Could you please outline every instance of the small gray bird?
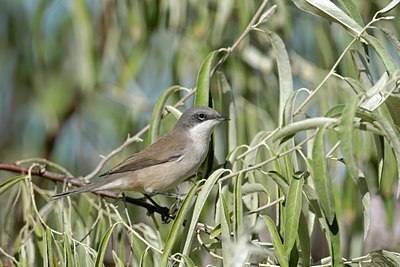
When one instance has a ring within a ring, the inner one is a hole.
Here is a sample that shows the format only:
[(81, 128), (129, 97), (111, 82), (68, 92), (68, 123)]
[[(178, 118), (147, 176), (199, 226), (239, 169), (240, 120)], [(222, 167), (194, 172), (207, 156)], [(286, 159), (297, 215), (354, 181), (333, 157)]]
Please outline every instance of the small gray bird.
[(144, 194), (161, 193), (175, 187), (186, 178), (194, 174), (205, 159), (208, 152), (209, 144), (211, 136), (214, 126), (223, 121), (229, 120), (229, 118), (221, 115), (213, 109), (208, 107), (197, 107), (188, 108), (181, 116), (171, 131), (143, 150), (126, 159), (109, 171), (101, 175), (101, 179), (82, 187), (58, 194), (54, 195), (51, 199), (56, 199), (80, 193), (107, 190), (132, 191), (139, 192)]

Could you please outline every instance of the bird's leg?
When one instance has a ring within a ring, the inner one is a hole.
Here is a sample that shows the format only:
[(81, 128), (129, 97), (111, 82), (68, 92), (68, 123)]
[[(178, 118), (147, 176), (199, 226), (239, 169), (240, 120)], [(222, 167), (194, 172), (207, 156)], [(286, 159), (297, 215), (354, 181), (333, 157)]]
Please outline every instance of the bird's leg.
[(170, 220), (175, 218), (175, 216), (170, 214), (169, 209), (161, 206), (153, 200), (149, 194), (144, 194), (145, 198), (149, 200), (158, 210), (162, 211), (161, 214), (162, 221), (165, 223), (168, 223)]
[(159, 204), (152, 199), (150, 194), (144, 194), (145, 198), (149, 200), (153, 205), (157, 207), (161, 207)]

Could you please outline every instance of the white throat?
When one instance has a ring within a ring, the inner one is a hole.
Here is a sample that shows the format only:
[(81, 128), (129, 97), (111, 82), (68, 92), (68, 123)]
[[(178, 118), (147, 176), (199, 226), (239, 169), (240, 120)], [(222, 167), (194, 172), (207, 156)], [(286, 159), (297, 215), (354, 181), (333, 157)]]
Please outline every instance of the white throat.
[(212, 131), (215, 125), (219, 123), (219, 121), (215, 120), (208, 120), (198, 124), (189, 130), (189, 134), (191, 138), (194, 142), (203, 142), (208, 144), (209, 141), (211, 136)]

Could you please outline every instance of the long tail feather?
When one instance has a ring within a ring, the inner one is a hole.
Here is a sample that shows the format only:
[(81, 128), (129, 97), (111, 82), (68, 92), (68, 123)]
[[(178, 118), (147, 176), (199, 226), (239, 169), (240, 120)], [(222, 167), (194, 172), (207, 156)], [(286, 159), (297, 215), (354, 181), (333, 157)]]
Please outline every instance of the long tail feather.
[(73, 195), (85, 192), (91, 191), (92, 187), (92, 184), (91, 184), (78, 188), (68, 191), (56, 194), (52, 196), (50, 200), (54, 200), (59, 199), (64, 197)]

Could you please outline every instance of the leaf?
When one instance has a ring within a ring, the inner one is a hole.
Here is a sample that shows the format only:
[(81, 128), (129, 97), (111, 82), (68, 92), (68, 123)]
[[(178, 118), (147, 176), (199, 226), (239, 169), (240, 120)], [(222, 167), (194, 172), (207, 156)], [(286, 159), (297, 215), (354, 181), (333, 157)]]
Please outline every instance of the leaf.
[(397, 6), (400, 2), (400, 0), (392, 0), (387, 6), (377, 12), (376, 14), (381, 14), (389, 12), (391, 10)]
[(234, 234), (235, 240), (237, 240), (239, 236), (239, 232), (242, 227), (243, 219), (243, 209), (242, 188), (242, 182), (244, 175), (245, 174), (239, 174), (239, 175), (235, 177), (234, 196), (234, 223), (233, 221), (234, 229)]
[(359, 97), (355, 96), (345, 105), (341, 118), (339, 130), (341, 145), (344, 161), (345, 162), (350, 175), (357, 185), (358, 182), (358, 167), (354, 158), (353, 145), (353, 124), (357, 106), (358, 98)]
[(69, 242), (69, 240), (66, 234), (64, 234), (63, 237), (63, 242), (64, 240), (63, 246), (65, 258), (65, 266), (74, 266), (74, 262), (71, 250), (71, 246)]
[(176, 92), (182, 89), (180, 86), (173, 86), (169, 88), (164, 92), (164, 93), (158, 100), (153, 110), (152, 116), (150, 120), (149, 136), (148, 140), (152, 143), (158, 139), (159, 138), (159, 134), (162, 116), (163, 111), (167, 101), (170, 96)]
[(220, 197), (219, 201), (220, 209), (221, 227), (221, 231), (222, 243), (221, 241), (223, 260), (224, 266), (232, 266), (233, 264), (231, 257), (230, 248), (229, 244), (231, 243), (231, 239), (230, 238), (231, 234), (230, 223), (230, 218), (226, 200), (222, 191), (220, 187), (219, 193)]
[(104, 259), (108, 244), (111, 237), (114, 229), (117, 224), (120, 224), (118, 223), (114, 223), (107, 231), (101, 241), (99, 245), (97, 258), (96, 259), (95, 266), (100, 267), (102, 267), (104, 263)]
[[(203, 179), (194, 184), (185, 198), (182, 204), (171, 228), (164, 248), (161, 260), (161, 266), (168, 266), (168, 258), (171, 253), (179, 232), (186, 218), (188, 212), (192, 207), (192, 201), (196, 194), (197, 188), (203, 183)], [(188, 242), (189, 238), (192, 239), (192, 236), (188, 236), (185, 242)], [(191, 221), (191, 226), (193, 223)], [(196, 223), (197, 225), (197, 220)]]
[(370, 195), (367, 183), (364, 176), (358, 166), (354, 157), (353, 146), (353, 125), (357, 107), (358, 98), (359, 97), (355, 96), (345, 105), (341, 119), (341, 123), (339, 128), (339, 132), (341, 144), (341, 149), (343, 156), (344, 161), (351, 177), (356, 184), (361, 196), (363, 207), (364, 231), (364, 240), (369, 230), (371, 213), (370, 210)]
[(398, 68), (395, 62), (391, 56), (390, 56), (389, 52), (380, 41), (376, 38), (372, 36), (365, 33), (362, 36), (375, 50), (379, 57), (380, 57), (388, 72), (392, 75), (395, 73)]
[(194, 105), (197, 106), (208, 106), (209, 104), (209, 95), (210, 79), (210, 75), (212, 67), (212, 64), (215, 57), (218, 53), (220, 51), (216, 50), (208, 54), (206, 58), (203, 62), (200, 68), (197, 79), (197, 87), (195, 95)]
[(185, 264), (186, 267), (194, 267), (196, 266), (192, 260), (190, 259), (191, 258), (185, 255), (181, 255), (183, 260), (184, 260)]
[(202, 187), (199, 193), (194, 206), (193, 215), (190, 222), (188, 233), (184, 247), (181, 254), (184, 255), (188, 255), (192, 244), (193, 238), (199, 217), (201, 212), (210, 193), (213, 187), (221, 175), (230, 170), (222, 169), (218, 169), (208, 177), (206, 181)]
[(278, 5), (273, 5), (262, 14), (259, 18), (258, 22), (254, 25), (253, 24), (253, 28), (256, 28), (268, 21), (273, 15), (275, 13), (277, 6)]
[(362, 31), (362, 27), (352, 18), (344, 12), (332, 2), (328, 0), (293, 0), (296, 6), (305, 11), (324, 18), (337, 23), (341, 25), (345, 28), (354, 36), (358, 36)]
[(380, 264), (379, 266), (395, 267), (400, 266), (400, 255), (399, 253), (383, 250), (377, 250), (379, 251), (374, 251), (370, 253), (369, 254), (371, 258), (371, 262), (374, 263)]
[(353, 1), (354, 0), (339, 0), (339, 1), (344, 8), (345, 8), (347, 12), (359, 25), (364, 26), (364, 23), (361, 15), (358, 8), (357, 7)]
[(276, 228), (274, 223), (271, 218), (265, 215), (263, 218), (266, 223), (269, 230), (273, 245), (275, 249), (275, 253), (279, 262), (281, 267), (288, 267), (288, 256), (285, 252), (285, 250), (283, 246), (278, 232)]
[(292, 249), (296, 242), (299, 224), (300, 215), (301, 211), (302, 199), (302, 186), (304, 182), (303, 174), (297, 174), (295, 173), (290, 181), (289, 190), (284, 211), (285, 212), (284, 233), (285, 233), (284, 244), (285, 254), (289, 255)]
[(27, 178), (27, 176), (25, 175), (20, 175), (22, 176), (17, 176), (10, 179), (6, 181), (0, 185), (0, 195), (7, 191), (9, 189), (16, 184), (21, 181)]
[(264, 193), (269, 196), (271, 195), (271, 193), (269, 189), (264, 185), (260, 183), (246, 183), (242, 185), (242, 193), (243, 195), (247, 195), (253, 193), (260, 193), (258, 192)]
[(372, 81), (373, 79), (370, 70), (369, 64), (366, 59), (364, 55), (357, 50), (350, 50), (350, 53), (355, 66), (358, 71), (359, 79), (363, 88), (370, 88), (372, 85)]
[(302, 266), (310, 266), (311, 252), (311, 245), (310, 236), (307, 223), (307, 219), (302, 211), (300, 213), (298, 231), (298, 236), (299, 238), (302, 255)]
[(290, 61), (289, 58), (286, 47), (284, 43), (280, 37), (275, 33), (271, 31), (265, 30), (264, 32), (271, 43), (274, 50), (277, 63), (279, 80), (279, 125), (282, 126), (284, 121), (284, 113), (286, 104), (289, 98), (293, 92), (293, 81)]
[(318, 198), (320, 204), (324, 214), (329, 224), (331, 224), (335, 217), (335, 205), (333, 196), (331, 180), (327, 173), (326, 161), (325, 157), (323, 137), (327, 126), (325, 125), (319, 129), (315, 138), (313, 147), (312, 156), (312, 161), (313, 177), (315, 188)]
[[(229, 84), (225, 76), (222, 72), (216, 72), (216, 74), (212, 80), (211, 89), (211, 94), (213, 101), (213, 107), (222, 114), (231, 116), (230, 110), (233, 105), (232, 98), (233, 100), (232, 92)], [(225, 158), (231, 149), (232, 148), (236, 147), (236, 135), (232, 138), (227, 138), (230, 128), (229, 130), (230, 125), (234, 118), (231, 118), (230, 122), (220, 124), (214, 131), (213, 140), (214, 150), (214, 154), (217, 161), (220, 164), (225, 162)], [(229, 143), (232, 141), (234, 146)]]

